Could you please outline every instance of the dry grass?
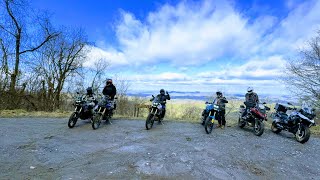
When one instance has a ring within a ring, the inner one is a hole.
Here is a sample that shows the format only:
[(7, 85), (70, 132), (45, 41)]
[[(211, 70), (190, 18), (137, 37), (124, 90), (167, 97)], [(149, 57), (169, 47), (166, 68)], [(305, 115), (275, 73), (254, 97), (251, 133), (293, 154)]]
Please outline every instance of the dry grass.
[(0, 111), (0, 117), (3, 118), (21, 118), (26, 117), (43, 118), (62, 118), (69, 117), (71, 113), (67, 111), (56, 111), (52, 112), (38, 111), (28, 111), (21, 109), (17, 109), (15, 110), (4, 110)]

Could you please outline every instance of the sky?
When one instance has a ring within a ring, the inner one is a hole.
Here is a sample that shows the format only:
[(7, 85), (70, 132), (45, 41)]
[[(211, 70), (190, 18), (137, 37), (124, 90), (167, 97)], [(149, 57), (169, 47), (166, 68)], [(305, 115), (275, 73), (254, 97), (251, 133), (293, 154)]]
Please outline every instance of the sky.
[(136, 91), (155, 90), (163, 88), (169, 91), (189, 91), (214, 92), (218, 90), (229, 93), (245, 93), (248, 86), (252, 86), (257, 93), (282, 95), (288, 93), (285, 86), (279, 80), (283, 74), (288, 59), (296, 58), (300, 50), (307, 47), (307, 41), (314, 36), (320, 28), (320, 1), (316, 0), (188, 0), (158, 0), (154, 1), (146, 0), (113, 0), (56, 0), (52, 1), (34, 0), (33, 4), (36, 8), (48, 10), (52, 13), (53, 24), (84, 28), (92, 45), (85, 64), (88, 68), (92, 67), (95, 61), (102, 59), (110, 63), (109, 74), (118, 74), (131, 83), (130, 90)]

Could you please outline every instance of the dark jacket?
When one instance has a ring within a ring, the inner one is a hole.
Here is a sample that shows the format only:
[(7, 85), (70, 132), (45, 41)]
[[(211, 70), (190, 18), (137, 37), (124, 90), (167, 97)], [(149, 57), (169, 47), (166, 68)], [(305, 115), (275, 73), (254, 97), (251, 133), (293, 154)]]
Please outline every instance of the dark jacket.
[(259, 99), (257, 94), (253, 92), (254, 93), (248, 94), (250, 93), (246, 93), (245, 98), (245, 104), (251, 106), (255, 106), (258, 102), (259, 104)]
[(165, 105), (166, 104), (166, 100), (170, 100), (170, 95), (168, 94), (165, 95), (159, 94), (157, 96), (150, 99), (150, 101), (152, 101), (156, 98), (159, 99), (160, 103), (161, 101), (161, 105)]
[(225, 110), (226, 106), (225, 104), (228, 103), (228, 102), (226, 98), (222, 96), (223, 97), (217, 97), (215, 101), (216, 102), (214, 103), (218, 105), (220, 110)]
[(111, 97), (112, 101), (113, 100), (116, 94), (116, 87), (112, 84), (108, 85), (110, 86), (105, 86), (102, 93), (104, 94), (102, 95), (107, 95)]

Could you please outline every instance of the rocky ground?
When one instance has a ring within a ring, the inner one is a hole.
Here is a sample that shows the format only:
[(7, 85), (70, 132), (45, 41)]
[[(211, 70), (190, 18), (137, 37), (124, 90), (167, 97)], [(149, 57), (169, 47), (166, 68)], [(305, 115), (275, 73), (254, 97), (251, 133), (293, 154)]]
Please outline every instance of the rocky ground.
[(249, 128), (241, 129), (234, 127), (228, 127), (224, 129), (214, 129), (212, 134), (208, 135), (200, 124), (166, 121), (163, 125), (157, 124), (150, 130), (145, 130), (145, 120), (113, 120), (111, 124), (102, 123), (99, 129), (93, 131), (88, 121), (79, 121), (73, 129), (67, 128), (67, 119), (53, 119), (27, 118), (9, 119), (0, 119), (0, 173), (0, 179), (143, 179), (319, 179), (320, 175), (320, 139), (312, 136), (306, 144), (299, 144), (289, 132), (283, 132), (278, 135), (273, 134), (267, 126), (265, 132), (261, 137), (256, 137)]

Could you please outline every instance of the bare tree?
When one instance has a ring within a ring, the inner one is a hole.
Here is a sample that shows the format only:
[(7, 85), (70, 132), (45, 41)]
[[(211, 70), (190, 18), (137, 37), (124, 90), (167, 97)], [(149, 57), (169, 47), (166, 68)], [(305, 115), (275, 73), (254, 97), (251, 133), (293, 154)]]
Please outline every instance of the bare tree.
[(94, 91), (96, 91), (101, 88), (101, 84), (102, 85), (104, 80), (105, 80), (106, 71), (109, 66), (109, 62), (108, 62), (103, 59), (98, 59), (100, 60), (95, 61), (92, 68), (89, 69), (89, 73), (93, 75), (93, 77), (91, 83), (91, 87), (93, 87)]
[(59, 108), (60, 102), (61, 93), (64, 87), (67, 78), (71, 77), (75, 74), (79, 73), (79, 70), (82, 68), (83, 62), (86, 57), (86, 51), (85, 47), (87, 43), (86, 37), (81, 29), (75, 30), (65, 30), (57, 37), (45, 45), (42, 51), (40, 51), (40, 61), (35, 68), (35, 70), (43, 79), (46, 83), (47, 93), (46, 97), (53, 104), (52, 109)]
[(290, 60), (287, 66), (287, 70), (285, 80), (286, 84), (290, 87), (292, 91), (296, 93), (299, 97), (306, 98), (314, 102), (316, 106), (320, 107), (320, 31), (318, 31), (317, 35), (308, 42), (308, 47), (304, 49), (300, 52), (300, 57), (294, 60)]
[(0, 53), (1, 57), (0, 66), (0, 74), (1, 72), (0, 81), (0, 90), (3, 91), (5, 90), (8, 85), (9, 81), (9, 74), (8, 57), (8, 48), (4, 43), (1, 37), (0, 39)]
[[(15, 92), (16, 88), (17, 80), (20, 70), (20, 61), (22, 56), (28, 53), (33, 52), (37, 50), (59, 34), (51, 31), (50, 26), (49, 19), (43, 14), (38, 14), (36, 15), (27, 13), (29, 8), (27, 1), (21, 0), (0, 0), (2, 1), (0, 5), (5, 12), (3, 15), (3, 20), (0, 21), (0, 30), (12, 37), (5, 39), (1, 39), (4, 41), (10, 41), (11, 44), (14, 44), (13, 52), (11, 52), (14, 57), (13, 69), (10, 73), (10, 91)], [(41, 40), (38, 40), (36, 34), (40, 34), (42, 36)], [(39, 29), (38, 33), (33, 32)], [(32, 32), (32, 36), (28, 34)]]
[[(113, 80), (114, 83), (117, 89), (117, 98), (118, 96), (117, 102), (118, 106), (117, 110), (118, 114), (125, 115), (127, 115), (129, 111), (129, 109), (133, 109), (133, 107), (134, 105), (130, 103), (129, 99), (127, 95), (127, 92), (130, 86), (130, 82), (127, 80), (118, 75), (114, 75)], [(135, 103), (137, 103), (136, 101)]]

